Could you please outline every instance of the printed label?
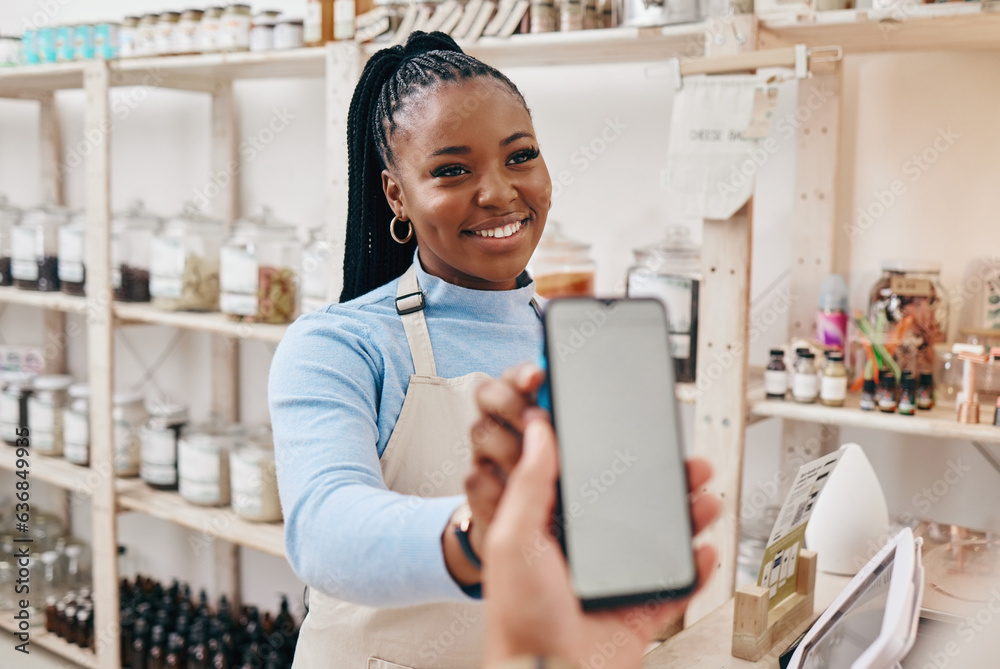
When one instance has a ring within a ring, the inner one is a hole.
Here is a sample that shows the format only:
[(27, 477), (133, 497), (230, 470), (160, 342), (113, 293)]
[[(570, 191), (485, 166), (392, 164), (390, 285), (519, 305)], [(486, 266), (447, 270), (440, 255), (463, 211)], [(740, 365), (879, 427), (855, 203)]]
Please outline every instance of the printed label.
[(33, 440), (33, 445), (36, 445), (37, 433), (42, 432), (47, 433), (51, 435), (56, 429), (55, 412), (55, 407), (50, 403), (41, 401), (33, 396), (28, 398), (28, 420), (30, 432)]
[(13, 425), (15, 430), (19, 426), (20, 420), (20, 402), (18, 397), (3, 392), (0, 396), (0, 422), (7, 424)]
[(231, 248), (222, 248), (220, 255), (220, 288), (226, 292), (256, 295), (258, 287), (258, 263), (255, 255), (243, 249)]
[(319, 299), (326, 303), (326, 293), (328, 284), (327, 263), (328, 257), (324, 254), (306, 251), (303, 256), (303, 263), (302, 288), (303, 296)]
[(181, 240), (171, 239), (154, 238), (151, 243), (151, 265), (150, 292), (153, 297), (177, 299), (181, 297), (183, 289), (183, 275), (185, 263), (185, 250)]
[(11, 273), (14, 279), (26, 281), (38, 281), (38, 257), (35, 231), (18, 228), (14, 228), (12, 232), (12, 258)]
[(355, 31), (355, 4), (354, 0), (335, 0), (334, 5), (334, 38), (338, 40), (347, 39), (353, 39)]
[(810, 399), (815, 399), (818, 391), (818, 377), (814, 374), (807, 374), (795, 373), (793, 376), (793, 395), (795, 398)]
[(934, 293), (933, 285), (930, 280), (924, 279), (911, 278), (900, 276), (892, 276), (890, 279), (890, 289), (892, 293), (902, 297), (931, 297)]
[(821, 380), (821, 387), (820, 391), (822, 399), (829, 400), (842, 400), (846, 399), (847, 383), (847, 377), (830, 377), (824, 376)]
[(83, 231), (75, 228), (60, 228), (59, 235), (58, 274), (61, 281), (80, 283), (84, 281), (84, 253), (85, 237)]
[(787, 371), (771, 370), (767, 370), (764, 374), (764, 382), (766, 394), (773, 395), (779, 395), (783, 396), (786, 393), (788, 385), (788, 375)]
[(177, 460), (177, 444), (174, 430), (144, 430), (142, 437), (142, 464), (161, 465), (176, 466)]
[(64, 451), (63, 455), (64, 459), (74, 464), (86, 466), (89, 462), (89, 449), (88, 444), (73, 443), (65, 440), (64, 445)]

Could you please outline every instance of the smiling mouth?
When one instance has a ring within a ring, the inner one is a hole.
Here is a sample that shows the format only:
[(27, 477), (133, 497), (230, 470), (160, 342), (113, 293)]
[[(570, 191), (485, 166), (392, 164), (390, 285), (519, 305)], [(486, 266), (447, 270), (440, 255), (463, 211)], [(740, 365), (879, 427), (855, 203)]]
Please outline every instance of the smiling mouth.
[(530, 217), (523, 220), (510, 224), (492, 229), (475, 231), (469, 231), (468, 234), (481, 237), (498, 238), (502, 238), (509, 237), (515, 234), (530, 222)]

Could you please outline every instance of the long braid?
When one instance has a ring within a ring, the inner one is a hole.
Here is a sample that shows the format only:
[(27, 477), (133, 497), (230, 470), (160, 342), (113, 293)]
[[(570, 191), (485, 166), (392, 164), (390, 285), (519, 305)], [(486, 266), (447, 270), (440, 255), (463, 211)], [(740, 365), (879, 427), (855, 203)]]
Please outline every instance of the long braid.
[(381, 171), (394, 162), (390, 144), (391, 135), (396, 129), (396, 117), (409, 99), (445, 82), (454, 82), (480, 77), (492, 78), (502, 83), (523, 103), (523, 98), (513, 83), (499, 71), (465, 54), (455, 42), (444, 33), (413, 32), (406, 43), (378, 51), (368, 61), (353, 94), (348, 117), (348, 137), (349, 193), (342, 302), (358, 297), (400, 276), (412, 262), (417, 240), (413, 239), (405, 245), (398, 244), (390, 236), (389, 223), (394, 215), (382, 189)]

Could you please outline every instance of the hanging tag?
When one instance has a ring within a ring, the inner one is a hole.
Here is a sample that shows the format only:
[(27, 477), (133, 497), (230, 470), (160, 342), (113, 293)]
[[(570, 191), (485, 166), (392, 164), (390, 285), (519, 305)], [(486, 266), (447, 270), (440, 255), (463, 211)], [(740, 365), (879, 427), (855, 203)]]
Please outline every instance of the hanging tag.
[(778, 89), (769, 86), (755, 91), (750, 122), (744, 134), (744, 139), (763, 139), (767, 137), (778, 101)]

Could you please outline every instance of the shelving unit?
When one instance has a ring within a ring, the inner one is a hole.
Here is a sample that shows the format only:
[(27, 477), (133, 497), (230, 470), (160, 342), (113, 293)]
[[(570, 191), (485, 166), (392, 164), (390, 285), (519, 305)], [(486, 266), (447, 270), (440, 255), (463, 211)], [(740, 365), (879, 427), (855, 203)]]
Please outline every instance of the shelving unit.
[[(55, 634), (47, 632), (42, 628), (33, 628), (30, 634), (30, 645), (43, 648), (86, 669), (100, 669), (95, 653), (70, 643)], [(14, 616), (16, 611), (0, 611), (0, 628), (12, 634), (16, 634), (19, 632)]]
[[(89, 372), (92, 391), (92, 466), (84, 469), (54, 458), (32, 455), (32, 476), (68, 490), (88, 490), (92, 503), (97, 628), (111, 629), (117, 621), (118, 591), (116, 560), (117, 512), (138, 512), (202, 532), (212, 539), (218, 580), (238, 596), (238, 545), (284, 557), (282, 525), (247, 523), (227, 510), (196, 507), (173, 493), (154, 491), (139, 481), (93, 476), (112, 464), (111, 401), (115, 328), (141, 323), (213, 333), (213, 410), (237, 419), (239, 340), (280, 341), (286, 327), (235, 323), (218, 314), (166, 313), (147, 306), (0, 288), (0, 302), (47, 309), (46, 330), (63, 328), (65, 313), (87, 314)], [(233, 80), (282, 77), (325, 78), (327, 97), (327, 206), (334, 256), (341, 255), (346, 215), (347, 169), (343, 148), (349, 99), (363, 62), (378, 46), (335, 43), (322, 48), (260, 54), (220, 54), (0, 69), (0, 96), (39, 102), (43, 190), (47, 201), (61, 205), (62, 186), (57, 168), (61, 154), (54, 91), (81, 88), (86, 92), (86, 130), (109, 128), (109, 91), (116, 86), (158, 86), (212, 95), (212, 170), (239, 159)], [(486, 39), (465, 46), (469, 52), (497, 67), (637, 62), (716, 55), (797, 44), (841, 46), (846, 54), (929, 49), (977, 49), (1000, 44), (1000, 13), (991, 13), (992, 5), (951, 4), (896, 12), (828, 12), (811, 17), (757, 21), (754, 17), (654, 29), (620, 29), (544, 35), (519, 35), (506, 40)], [(732, 365), (704, 389), (681, 383), (677, 398), (695, 405), (697, 450), (717, 463), (717, 488), (725, 492), (726, 518), (712, 536), (721, 553), (719, 573), (693, 609), (712, 610), (730, 597), (735, 566), (743, 443), (747, 421), (779, 416), (794, 424), (850, 425), (1000, 443), (1000, 431), (990, 426), (963, 426), (950, 421), (947, 408), (914, 417), (863, 413), (850, 406), (840, 409), (766, 401), (755, 390), (747, 397), (746, 341), (748, 329), (751, 221), (748, 208), (727, 221), (705, 221), (704, 294), (726, 294), (729, 308), (724, 315), (708, 313), (703, 300), (699, 359), (704, 367), (720, 347), (743, 344)], [(837, 100), (798, 126), (799, 163), (795, 220), (811, 222), (796, 228), (792, 253), (816, 262), (793, 263), (793, 286), (810, 293), (832, 268), (836, 160), (839, 131), (840, 66), (834, 63), (798, 85), (800, 99), (819, 85), (829, 86)], [(87, 284), (94, 295), (109, 295), (110, 135), (103, 131), (87, 161)], [(96, 657), (35, 630), (31, 640), (84, 667), (120, 667), (117, 644), (100, 643)], [(239, 216), (239, 183), (213, 201), (215, 215), (232, 222)], [(790, 321), (809, 325), (812, 305), (793, 303)], [(14, 460), (2, 449), (3, 464)]]
[[(67, 461), (61, 457), (46, 456), (32, 452), (28, 458), (29, 464), (30, 479), (42, 481), (67, 491), (72, 491), (77, 494), (88, 495), (96, 475), (90, 468), (77, 465)], [(0, 443), (0, 469), (11, 471), (17, 471), (17, 449), (4, 443)]]

